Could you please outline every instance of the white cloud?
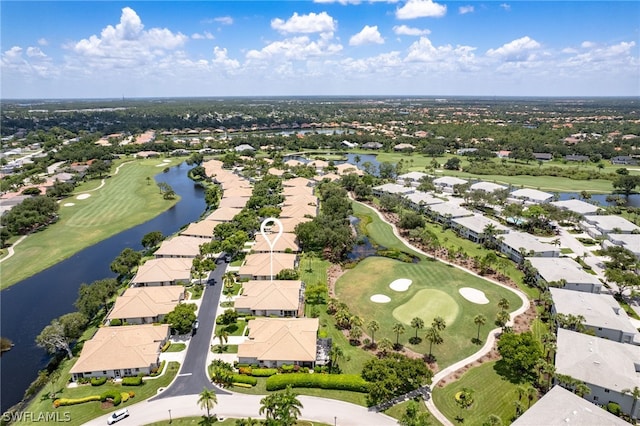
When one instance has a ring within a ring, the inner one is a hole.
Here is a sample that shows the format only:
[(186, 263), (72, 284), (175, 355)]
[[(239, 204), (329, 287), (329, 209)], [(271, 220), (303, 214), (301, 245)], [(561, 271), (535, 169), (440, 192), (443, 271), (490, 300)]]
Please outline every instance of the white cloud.
[(497, 49), (489, 49), (486, 54), (490, 57), (500, 58), (508, 62), (518, 62), (527, 61), (535, 59), (535, 51), (541, 48), (541, 44), (527, 36), (525, 36), (505, 44)]
[(20, 64), (24, 63), (24, 59), (22, 56), (23, 49), (18, 46), (14, 46), (2, 53), (2, 61), (3, 65), (13, 65)]
[(342, 5), (346, 5), (351, 4), (356, 5), (360, 4), (364, 2), (369, 3), (396, 3), (400, 0), (313, 0), (314, 3), (327, 4), (338, 3)]
[(511, 6), (509, 4), (503, 3), (501, 4), (500, 5), (500, 6), (503, 10), (508, 11), (512, 10), (511, 9)]
[(465, 69), (476, 65), (476, 59), (474, 53), (475, 47), (460, 45), (454, 47), (450, 45), (434, 46), (430, 39), (426, 37), (421, 37), (418, 41), (414, 42), (408, 49), (408, 53), (405, 59), (408, 62), (419, 62), (435, 64), (444, 69)]
[(358, 46), (366, 44), (383, 44), (384, 40), (381, 35), (379, 31), (377, 26), (371, 26), (365, 25), (362, 30), (358, 33), (352, 36), (349, 41), (349, 45), (354, 46)]
[(577, 54), (569, 60), (575, 63), (575, 62), (579, 62), (583, 64), (594, 63), (599, 63), (603, 62), (609, 64), (606, 66), (611, 66), (612, 63), (621, 62), (637, 63), (639, 62), (638, 58), (634, 56), (632, 50), (637, 44), (633, 41), (629, 42), (623, 42), (613, 45), (604, 45), (600, 46), (590, 42), (582, 43), (582, 47), (585, 51)]
[(390, 72), (392, 76), (397, 69), (403, 66), (403, 62), (399, 52), (395, 51), (382, 54), (372, 57), (355, 59), (353, 58), (348, 58), (341, 61), (338, 65), (343, 69), (345, 74), (349, 74), (356, 73), (360, 74), (367, 73), (376, 73)]
[(218, 17), (214, 18), (214, 21), (223, 25), (232, 25), (234, 21), (232, 17), (228, 16), (224, 16), (222, 17)]
[(215, 45), (214, 50), (214, 59), (211, 61), (215, 64), (222, 65), (225, 69), (230, 70), (234, 70), (239, 68), (240, 64), (238, 60), (228, 58), (227, 49), (225, 48), (221, 48)]
[(103, 66), (112, 65), (121, 67), (129, 65), (140, 65), (151, 61), (166, 54), (166, 51), (171, 51), (184, 45), (189, 38), (181, 33), (174, 33), (165, 28), (152, 28), (146, 31), (140, 18), (133, 9), (126, 7), (122, 9), (120, 21), (116, 26), (109, 25), (101, 31), (100, 36), (92, 35), (87, 39), (83, 39), (70, 46), (72, 51), (87, 60), (95, 60), (97, 65)]
[(590, 48), (595, 47), (595, 43), (594, 43), (590, 41), (583, 41), (581, 45), (582, 48)]
[(192, 34), (191, 38), (197, 40), (201, 40), (205, 39), (212, 40), (214, 39), (214, 37), (210, 32), (206, 31), (205, 30), (202, 34), (198, 33), (196, 33)]
[(28, 47), (26, 52), (28, 57), (32, 58), (36, 57), (37, 58), (45, 58), (48, 56), (43, 53), (41, 49), (37, 47)]
[(337, 23), (332, 17), (325, 12), (322, 12), (317, 14), (312, 12), (306, 15), (299, 15), (295, 12), (286, 22), (280, 18), (276, 18), (271, 21), (271, 27), (276, 30), (282, 33), (310, 33), (329, 32), (331, 33), (335, 31)]
[(412, 19), (426, 17), (441, 17), (445, 15), (447, 10), (446, 5), (442, 5), (434, 2), (431, 0), (407, 0), (407, 2), (401, 7), (396, 10), (396, 19)]
[(250, 50), (246, 55), (247, 59), (252, 60), (265, 60), (274, 59), (297, 60), (304, 60), (313, 57), (332, 55), (342, 50), (342, 45), (331, 43), (328, 38), (321, 38), (316, 41), (312, 40), (307, 36), (299, 36), (270, 43), (261, 50)]
[(48, 46), (49, 43), (47, 39), (43, 38), (41, 38), (37, 41), (40, 46)]
[(424, 35), (428, 35), (432, 32), (427, 29), (422, 29), (406, 26), (408, 25), (401, 25), (399, 26), (394, 26), (393, 29), (394, 33), (398, 35), (420, 36)]
[(468, 6), (460, 6), (458, 9), (459, 14), (464, 14), (473, 13), (475, 9), (474, 10), (474, 6), (470, 5), (466, 5)]

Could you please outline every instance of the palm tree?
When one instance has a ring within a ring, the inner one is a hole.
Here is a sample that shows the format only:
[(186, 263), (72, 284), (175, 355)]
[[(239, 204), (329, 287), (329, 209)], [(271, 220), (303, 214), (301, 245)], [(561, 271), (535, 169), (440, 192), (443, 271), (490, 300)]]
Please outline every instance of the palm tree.
[(360, 327), (362, 326), (364, 322), (363, 321), (361, 317), (357, 315), (353, 315), (350, 319), (350, 323), (351, 327), (357, 326)]
[(443, 343), (443, 339), (440, 334), (438, 330), (434, 327), (431, 327), (426, 330), (425, 338), (430, 342), (429, 351), (429, 355), (428, 353), (429, 358), (433, 358), (432, 355), (432, 348), (433, 344), (434, 344), (438, 345)]
[(383, 355), (386, 355), (388, 351), (392, 349), (393, 347), (393, 343), (387, 338), (382, 338), (379, 343), (378, 345), (378, 349), (380, 349)]
[(260, 425), (260, 421), (256, 419), (251, 419), (253, 418), (249, 417), (245, 419), (236, 419), (235, 424), (235, 426), (255, 426)]
[(507, 311), (509, 310), (510, 305), (509, 301), (505, 298), (501, 298), (498, 303), (498, 307), (502, 310)]
[(523, 413), (524, 409), (524, 408), (521, 401), (514, 401), (515, 409), (515, 417), (517, 418)]
[(577, 383), (574, 389), (574, 393), (579, 396), (582, 397), (591, 393), (591, 388), (583, 382), (578, 382), (580, 383)]
[(359, 326), (356, 326), (352, 327), (349, 333), (349, 335), (350, 339), (351, 339), (358, 344), (363, 334), (363, 329)]
[(530, 409), (533, 399), (538, 396), (538, 392), (536, 388), (530, 385), (529, 384), (526, 388), (526, 393), (528, 401), (528, 406)]
[(474, 317), (474, 322), (478, 327), (476, 342), (480, 342), (479, 336), (480, 332), (480, 327), (485, 324), (486, 324), (487, 319), (484, 315), (480, 314), (479, 314)]
[(375, 332), (379, 331), (380, 327), (379, 323), (375, 320), (371, 320), (367, 325), (367, 329), (371, 332), (372, 345), (375, 345), (375, 341), (374, 336)]
[(286, 390), (282, 392), (277, 392), (266, 396), (260, 400), (261, 406), (259, 412), (260, 415), (265, 415), (268, 424), (274, 424), (286, 426), (290, 426), (295, 424), (303, 406), (291, 389), (291, 386), (287, 386)]
[(400, 334), (404, 334), (406, 330), (405, 329), (404, 325), (400, 323), (396, 323), (393, 327), (393, 332), (396, 334), (397, 338), (396, 342), (396, 346), (399, 346), (399, 336)]
[(340, 357), (344, 356), (344, 353), (341, 347), (336, 345), (332, 345), (329, 355), (330, 355), (331, 364), (332, 370), (334, 370), (335, 371), (338, 365), (338, 361)]
[(212, 389), (203, 388), (203, 391), (199, 395), (198, 404), (200, 408), (205, 408), (207, 412), (207, 418), (210, 418), (210, 410), (214, 407), (217, 402), (217, 396), (214, 390)]
[(491, 249), (495, 247), (495, 238), (497, 233), (497, 229), (496, 226), (490, 223), (485, 226), (483, 230), (484, 238), (484, 246), (487, 248)]
[(235, 274), (232, 272), (226, 272), (223, 276), (222, 280), (223, 282), (224, 289), (228, 292), (230, 292), (233, 288), (235, 284)]
[(411, 324), (410, 324), (412, 328), (415, 328), (415, 341), (418, 342), (418, 331), (423, 329), (425, 324), (424, 325), (424, 320), (418, 317), (414, 317), (411, 321)]
[(225, 327), (221, 327), (215, 332), (215, 336), (218, 340), (219, 344), (221, 347), (225, 345), (228, 341), (229, 333)]
[(631, 411), (632, 418), (635, 415), (637, 406), (638, 400), (640, 400), (640, 387), (636, 386), (632, 389), (627, 388), (622, 390), (621, 393), (631, 395), (633, 398), (633, 403)]
[(232, 382), (232, 378), (234, 371), (232, 365), (221, 360), (216, 359), (212, 361), (210, 365), (211, 373), (211, 378), (213, 382), (221, 386), (229, 386)]
[(483, 426), (502, 426), (503, 424), (502, 419), (498, 416), (494, 414), (491, 414), (487, 420), (487, 421), (483, 423)]
[(510, 319), (510, 317), (509, 313), (503, 310), (499, 311), (496, 317), (496, 324), (504, 328)]
[(438, 316), (434, 318), (432, 324), (432, 328), (436, 329), (438, 331), (443, 331), (446, 327), (446, 323), (444, 319), (442, 317)]

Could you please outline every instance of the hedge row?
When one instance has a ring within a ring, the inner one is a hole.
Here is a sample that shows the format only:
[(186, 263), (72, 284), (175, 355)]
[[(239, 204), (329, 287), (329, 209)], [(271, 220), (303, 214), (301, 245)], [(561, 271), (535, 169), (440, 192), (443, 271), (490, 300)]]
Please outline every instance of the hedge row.
[(274, 375), (278, 373), (278, 370), (273, 368), (253, 368), (250, 374), (255, 377), (269, 377)]
[(293, 387), (314, 388), (342, 390), (365, 393), (369, 391), (369, 384), (360, 375), (354, 374), (338, 374), (334, 375), (320, 374), (293, 373), (291, 374), (276, 375), (269, 377), (266, 381), (266, 390), (273, 391), (284, 389), (289, 385)]
[(86, 397), (73, 399), (69, 398), (62, 398), (54, 400), (54, 405), (56, 408), (60, 406), (68, 406), (73, 405), (80, 404), (92, 401), (101, 401), (101, 395), (91, 395)]
[(92, 377), (90, 381), (91, 385), (94, 386), (100, 386), (106, 383), (107, 379), (107, 377)]
[(109, 390), (111, 391), (107, 391), (100, 395), (100, 401), (104, 402), (108, 399), (112, 399), (114, 407), (120, 404), (122, 399), (120, 392), (115, 390)]
[(139, 386), (141, 385), (143, 381), (141, 376), (131, 376), (129, 377), (124, 377), (122, 380), (122, 385), (125, 386)]
[(252, 385), (244, 383), (241, 383), (235, 382), (231, 384), (233, 385), (231, 386), (246, 388), (251, 388), (252, 386)]
[(160, 367), (154, 368), (151, 370), (149, 375), (152, 377), (155, 377), (162, 373), (165, 364), (165, 360), (163, 360), (159, 366)]
[(232, 377), (231, 381), (234, 383), (241, 383), (248, 384), (254, 387), (257, 383), (257, 379), (254, 377), (243, 375), (238, 374), (234, 374)]

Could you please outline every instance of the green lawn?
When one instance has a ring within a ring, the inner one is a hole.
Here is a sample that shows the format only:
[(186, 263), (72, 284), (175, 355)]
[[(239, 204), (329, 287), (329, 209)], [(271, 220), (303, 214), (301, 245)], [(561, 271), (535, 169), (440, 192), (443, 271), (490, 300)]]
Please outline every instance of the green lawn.
[[(203, 416), (198, 417), (190, 417), (173, 419), (170, 423), (168, 419), (163, 421), (155, 422), (145, 426), (189, 426), (202, 425)], [(315, 422), (304, 420), (298, 420), (294, 426), (330, 426), (324, 423)], [(226, 418), (222, 421), (215, 422), (215, 425), (222, 426), (232, 426), (236, 424), (236, 419), (232, 418)]]
[(172, 343), (169, 347), (165, 352), (180, 352), (186, 349), (186, 344), (182, 343)]
[[(59, 214), (60, 220), (43, 231), (32, 234), (15, 248), (15, 255), (2, 263), (2, 281), (0, 285), (3, 289), (35, 274), (71, 256), (81, 250), (131, 227), (146, 222), (177, 203), (178, 199), (164, 200), (153, 180), (148, 184), (146, 178), (154, 176), (162, 171), (157, 164), (175, 165), (183, 159), (172, 159), (170, 163), (162, 163), (161, 159), (128, 162), (121, 166), (119, 172), (106, 180), (103, 187), (92, 192), (85, 192), (99, 187), (100, 181), (90, 181), (79, 186), (72, 196), (61, 200)], [(88, 199), (76, 199), (79, 194), (91, 194)], [(115, 163), (112, 172), (114, 172), (119, 162)], [(64, 206), (72, 202), (74, 206)]]
[[(346, 302), (352, 313), (361, 316), (365, 325), (373, 318), (380, 323), (380, 330), (375, 334), (376, 340), (385, 337), (395, 342), (397, 337), (392, 331), (393, 324), (402, 321), (407, 332), (400, 336), (400, 342), (409, 348), (419, 353), (429, 353), (429, 342), (425, 339), (417, 345), (409, 344), (408, 339), (415, 335), (415, 329), (411, 328), (409, 322), (415, 316), (420, 316), (428, 327), (435, 316), (441, 316), (448, 320), (447, 327), (442, 334), (444, 344), (433, 347), (433, 354), (437, 359), (439, 367), (443, 368), (478, 351), (478, 346), (471, 341), (477, 336), (477, 327), (472, 320), (478, 314), (482, 314), (487, 318), (487, 322), (481, 329), (481, 340), (485, 337), (487, 332), (496, 327), (493, 323), (499, 310), (497, 303), (503, 297), (509, 301), (511, 311), (520, 307), (521, 302), (516, 294), (485, 280), (449, 266), (441, 262), (424, 260), (416, 264), (402, 262), (385, 258), (371, 257), (362, 261), (353, 269), (346, 272), (337, 282), (336, 289), (338, 299)], [(461, 287), (470, 287), (482, 291), (490, 302), (486, 304), (475, 304), (462, 297), (459, 293)], [(397, 292), (389, 288), (389, 284), (400, 277), (412, 280), (412, 284), (406, 292)], [(383, 304), (371, 302), (370, 297), (375, 294), (381, 294), (392, 298), (389, 303)], [(418, 333), (418, 337), (424, 337), (424, 329)]]
[[(108, 390), (116, 390), (120, 392), (135, 391), (135, 397), (126, 402), (114, 407), (103, 409), (99, 401), (94, 401), (72, 406), (61, 407), (58, 409), (69, 413), (71, 420), (68, 424), (75, 425), (80, 425), (92, 419), (156, 395), (158, 389), (169, 385), (179, 370), (179, 362), (170, 362), (165, 368), (165, 372), (159, 377), (146, 380), (142, 386), (124, 386), (109, 383), (96, 387), (89, 385), (84, 385), (74, 388), (64, 388), (57, 394), (57, 398), (80, 398), (92, 395), (98, 395)], [(44, 392), (40, 392), (32, 402), (26, 411), (37, 413), (51, 412), (54, 408), (51, 399), (43, 399)], [(69, 371), (74, 361), (65, 361), (62, 377), (69, 377)], [(33, 424), (28, 422), (19, 422), (15, 424), (26, 425)], [(50, 390), (50, 385), (44, 391)]]
[[(435, 405), (452, 423), (457, 424), (456, 417), (461, 415), (464, 419), (464, 425), (480, 425), (488, 419), (493, 414), (500, 416), (504, 425), (512, 423), (515, 412), (515, 403), (518, 399), (517, 385), (508, 381), (497, 374), (495, 370), (496, 362), (489, 362), (471, 369), (458, 380), (442, 388), (436, 387), (432, 394)], [(465, 388), (473, 389), (474, 404), (467, 410), (461, 410), (455, 401), (455, 394)], [(521, 401), (525, 410), (530, 405), (525, 395)]]
[[(404, 414), (407, 406), (411, 401), (406, 401), (395, 405), (384, 412), (386, 414), (396, 419), (400, 420)], [(426, 407), (425, 402), (420, 398), (415, 399), (418, 403), (419, 411), (420, 413), (429, 412)], [(429, 424), (432, 426), (441, 426), (441, 423), (434, 416), (430, 415), (429, 418)]]

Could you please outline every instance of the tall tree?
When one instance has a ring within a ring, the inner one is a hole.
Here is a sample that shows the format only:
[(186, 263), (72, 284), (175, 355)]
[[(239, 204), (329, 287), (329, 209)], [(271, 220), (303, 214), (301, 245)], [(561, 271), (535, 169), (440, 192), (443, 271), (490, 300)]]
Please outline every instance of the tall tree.
[(292, 390), (289, 385), (284, 391), (273, 393), (261, 399), (260, 405), (259, 415), (266, 415), (265, 424), (269, 426), (292, 426), (297, 422), (297, 418), (301, 415), (302, 404)]
[(411, 321), (411, 327), (415, 329), (415, 336), (416, 343), (418, 340), (418, 331), (423, 329), (425, 325), (423, 320), (422, 319), (418, 317), (414, 317)]
[(376, 332), (379, 331), (380, 327), (379, 323), (375, 320), (371, 320), (367, 325), (367, 330), (371, 333), (372, 345), (375, 345), (375, 339), (374, 337)]
[(443, 339), (441, 336), (439, 331), (434, 327), (431, 327), (426, 330), (425, 338), (430, 342), (428, 358), (433, 360), (432, 349), (432, 348), (434, 344), (438, 345), (443, 343)]
[(198, 404), (201, 409), (204, 408), (207, 412), (207, 419), (211, 418), (210, 412), (214, 407), (217, 402), (217, 396), (214, 389), (203, 388), (203, 391), (199, 395)]
[(125, 276), (131, 273), (132, 269), (138, 265), (142, 257), (141, 253), (137, 252), (130, 248), (125, 248), (114, 260), (110, 265), (110, 269), (115, 273), (121, 276)]
[(480, 314), (479, 314), (474, 317), (474, 324), (478, 325), (477, 334), (476, 342), (480, 342), (479, 336), (480, 334), (480, 329), (482, 325), (486, 324), (487, 319), (484, 315)]
[(393, 331), (396, 335), (397, 338), (396, 343), (396, 347), (400, 346), (399, 345), (399, 337), (400, 335), (405, 333), (406, 330), (405, 329), (404, 325), (401, 323), (395, 323), (393, 327)]
[(36, 338), (36, 344), (51, 353), (55, 353), (59, 350), (64, 350), (69, 358), (73, 359), (73, 354), (71, 350), (71, 344), (80, 337), (87, 323), (87, 318), (81, 313), (76, 312), (63, 315), (60, 317), (52, 320), (50, 324), (46, 326)]
[(156, 246), (163, 241), (165, 237), (160, 231), (153, 231), (144, 235), (141, 241), (143, 247), (148, 250)]

